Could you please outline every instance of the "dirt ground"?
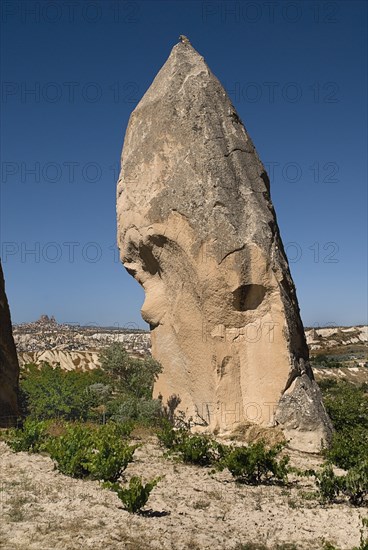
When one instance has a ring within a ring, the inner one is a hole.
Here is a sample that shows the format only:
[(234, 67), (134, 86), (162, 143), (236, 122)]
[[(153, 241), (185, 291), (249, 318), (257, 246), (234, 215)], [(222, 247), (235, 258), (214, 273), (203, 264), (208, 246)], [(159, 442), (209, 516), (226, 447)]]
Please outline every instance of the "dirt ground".
[[(210, 469), (181, 464), (165, 457), (154, 436), (147, 436), (135, 455), (135, 461), (127, 467), (125, 479), (137, 474), (147, 480), (157, 476), (165, 476), (153, 490), (143, 515), (132, 515), (125, 511), (116, 494), (100, 487), (98, 482), (72, 479), (56, 472), (50, 457), (23, 453), (13, 453), (5, 443), (0, 442), (0, 548), (7, 550), (22, 550), (127, 549), (134, 550), (157, 549), (187, 549), (236, 550), (257, 548), (256, 543), (271, 548), (316, 550), (322, 548), (325, 540), (345, 550), (359, 544), (361, 518), (368, 516), (368, 508), (356, 509), (343, 502), (332, 505), (321, 505), (314, 494), (313, 480), (292, 478), (286, 487), (272, 485), (256, 487), (236, 484), (228, 472), (212, 473)], [(320, 458), (289, 451), (292, 465), (304, 468), (319, 466)]]

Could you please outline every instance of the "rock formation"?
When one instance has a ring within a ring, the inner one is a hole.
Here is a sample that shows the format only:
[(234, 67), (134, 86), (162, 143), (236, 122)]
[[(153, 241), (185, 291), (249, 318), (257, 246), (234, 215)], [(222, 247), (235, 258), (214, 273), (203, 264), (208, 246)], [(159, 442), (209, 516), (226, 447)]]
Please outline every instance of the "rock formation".
[(180, 394), (180, 409), (206, 429), (222, 433), (230, 432), (242, 422), (252, 422), (265, 426), (280, 425), (293, 448), (315, 451), (330, 437), (331, 427), (308, 361), (308, 352), (294, 286), (281, 240), (270, 196), (269, 179), (244, 126), (223, 87), (188, 40), (182, 40), (173, 50), (146, 93), (131, 115), (125, 137), (117, 196), (118, 240), (123, 264), (145, 289), (142, 317), (150, 324), (153, 356), (162, 363), (164, 370), (155, 387), (156, 395), (161, 394), (165, 401), (171, 394)]
[(19, 369), (15, 345), (13, 339), (9, 308), (5, 292), (5, 286), (1, 263), (0, 264), (0, 427), (13, 425), (18, 414), (17, 397), (17, 392)]

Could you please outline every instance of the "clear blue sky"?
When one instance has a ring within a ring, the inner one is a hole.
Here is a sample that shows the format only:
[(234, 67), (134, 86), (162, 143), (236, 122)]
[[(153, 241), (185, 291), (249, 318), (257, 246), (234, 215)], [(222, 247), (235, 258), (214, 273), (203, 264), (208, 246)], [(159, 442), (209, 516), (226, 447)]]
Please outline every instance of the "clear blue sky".
[(129, 323), (144, 327), (140, 312), (144, 292), (119, 263), (116, 248), (115, 186), (122, 144), (129, 115), (170, 53), (180, 34), (186, 34), (227, 89), (270, 174), (272, 197), (296, 286), (304, 324), (310, 325), (367, 323), (366, 269), (367, 85), (367, 3), (363, 1), (307, 2), (159, 1), (77, 0), (73, 1), (3, 1), (1, 5), (1, 75), (2, 85), (1, 168), (1, 253), (13, 322), (34, 321), (41, 313), (54, 314), (59, 321), (123, 326)]

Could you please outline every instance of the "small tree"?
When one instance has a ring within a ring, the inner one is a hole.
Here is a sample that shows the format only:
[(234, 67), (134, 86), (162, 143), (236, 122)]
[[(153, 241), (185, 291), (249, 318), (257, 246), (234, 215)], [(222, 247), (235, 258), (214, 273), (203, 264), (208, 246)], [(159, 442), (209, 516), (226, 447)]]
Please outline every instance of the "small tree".
[(157, 361), (150, 357), (143, 359), (131, 358), (121, 343), (114, 343), (100, 353), (100, 362), (102, 367), (120, 387), (123, 391), (136, 397), (150, 399), (152, 396), (153, 387), (154, 383), (162, 369), (161, 365)]

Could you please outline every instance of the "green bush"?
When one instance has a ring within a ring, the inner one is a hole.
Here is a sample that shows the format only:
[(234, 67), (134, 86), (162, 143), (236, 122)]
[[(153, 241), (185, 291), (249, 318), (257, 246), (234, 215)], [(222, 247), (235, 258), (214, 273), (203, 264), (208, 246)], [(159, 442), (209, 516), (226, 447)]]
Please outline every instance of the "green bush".
[(157, 435), (161, 444), (168, 448), (169, 452), (179, 457), (183, 462), (195, 464), (202, 466), (214, 465), (224, 458), (227, 450), (226, 446), (220, 444), (210, 437), (206, 435), (196, 434), (191, 434), (186, 428), (174, 428), (168, 421), (164, 421), (162, 426)]
[(160, 428), (157, 433), (158, 438), (160, 443), (169, 450), (173, 450), (180, 440), (181, 434), (180, 430), (175, 429), (171, 423), (167, 420), (163, 420)]
[(147, 357), (143, 359), (132, 358), (121, 343), (114, 343), (103, 351), (100, 355), (100, 359), (101, 367), (124, 392), (133, 395), (138, 398), (152, 399), (153, 384), (162, 370), (161, 365), (151, 357)]
[(353, 467), (362, 462), (368, 455), (368, 429), (361, 426), (354, 427), (346, 428), (338, 432), (334, 433), (330, 447), (323, 453), (329, 461), (346, 470)]
[(161, 418), (161, 401), (154, 399), (138, 398), (129, 394), (118, 398), (108, 404), (107, 411), (108, 416), (115, 422), (122, 422), (133, 421), (140, 424), (155, 425), (159, 423)]
[(94, 433), (93, 442), (93, 448), (88, 457), (88, 469), (90, 473), (90, 477), (94, 479), (109, 481), (113, 482), (117, 481), (130, 462), (132, 462), (134, 453), (138, 445), (128, 445), (122, 441), (120, 427), (113, 424), (101, 428)]
[(126, 509), (131, 513), (138, 513), (145, 505), (153, 488), (157, 485), (161, 478), (157, 478), (150, 481), (147, 484), (143, 485), (140, 476), (133, 476), (130, 480), (128, 487), (124, 488), (117, 484), (118, 483), (106, 484), (105, 485), (115, 492), (123, 503)]
[(320, 496), (324, 501), (333, 502), (343, 489), (343, 478), (335, 475), (331, 464), (327, 463), (322, 467), (321, 471), (317, 472), (313, 472), (315, 480)]
[(333, 436), (331, 446), (324, 453), (326, 458), (338, 466), (345, 469), (353, 468), (362, 462), (368, 455), (368, 394), (366, 385), (357, 386), (344, 381), (326, 380), (320, 383), (324, 398), (326, 409), (331, 419), (336, 431)]
[(356, 386), (347, 382), (341, 381), (332, 385), (323, 391), (325, 406), (334, 426), (337, 431), (354, 428), (357, 426), (368, 429), (368, 395), (363, 387)]
[(289, 457), (285, 456), (279, 459), (277, 458), (284, 445), (279, 444), (267, 449), (263, 441), (261, 441), (245, 447), (237, 447), (232, 449), (222, 461), (222, 467), (227, 467), (237, 481), (252, 484), (257, 484), (273, 479), (284, 482), (287, 478), (288, 470)]
[(109, 481), (116, 481), (133, 459), (134, 452), (137, 446), (129, 446), (122, 438), (124, 434), (124, 428), (113, 424), (104, 425), (96, 429), (86, 426), (76, 424), (67, 426), (65, 434), (52, 439), (47, 447), (51, 457), (55, 462), (59, 471), (69, 476), (80, 478), (87, 477), (94, 479)]
[(319, 472), (312, 470), (304, 472), (304, 475), (313, 475), (320, 495), (323, 501), (334, 502), (337, 497), (341, 494), (349, 498), (350, 503), (355, 506), (359, 506), (363, 504), (365, 498), (368, 494), (368, 459), (366, 458), (362, 463), (350, 469), (346, 475), (337, 476), (334, 472), (331, 463), (325, 463)]
[(5, 437), (5, 439), (9, 446), (16, 452), (23, 451), (36, 453), (45, 450), (48, 438), (47, 429), (47, 423), (44, 421), (39, 421), (30, 419), (26, 419), (21, 428), (7, 430)]
[(230, 447), (219, 443), (207, 435), (192, 434), (185, 428), (175, 428), (168, 422), (164, 422), (157, 435), (161, 444), (167, 448), (171, 454), (178, 456), (183, 462), (206, 466), (214, 466), (221, 469), (227, 468), (237, 480), (247, 483), (260, 483), (272, 478), (283, 481), (287, 478), (289, 457), (277, 458), (284, 445), (279, 444), (267, 450), (262, 441), (246, 447)]
[(117, 422), (135, 421), (139, 423), (157, 425), (162, 416), (162, 401), (152, 399), (153, 384), (161, 369), (160, 365), (150, 357), (141, 360), (130, 357), (121, 344), (114, 344), (101, 354), (102, 368), (86, 372), (76, 371), (64, 371), (58, 366), (54, 368), (45, 362), (40, 366), (29, 364), (22, 371), (20, 386), (21, 416), (39, 420), (56, 419), (71, 421), (87, 421), (98, 422), (111, 419)]
[(345, 495), (347, 495), (351, 503), (355, 506), (359, 506), (363, 504), (364, 499), (368, 493), (368, 458), (366, 457), (362, 463), (357, 465), (349, 470), (343, 481), (343, 488)]
[(55, 462), (58, 469), (61, 473), (74, 477), (79, 478), (87, 477), (89, 475), (88, 460), (90, 453), (93, 448), (92, 434), (90, 430), (79, 424), (67, 426), (65, 434), (54, 438), (50, 441), (47, 449), (51, 457)]
[(203, 466), (216, 465), (217, 462), (224, 458), (227, 447), (218, 443), (209, 437), (204, 435), (186, 435), (176, 448), (176, 450), (183, 461), (183, 462), (188, 463), (197, 464)]
[(101, 399), (97, 393), (89, 389), (99, 383), (106, 381), (106, 374), (100, 369), (86, 372), (72, 371), (64, 371), (59, 366), (54, 368), (44, 362), (40, 367), (32, 364), (25, 366), (20, 382), (22, 415), (41, 420), (56, 418), (68, 420), (86, 420), (97, 415), (93, 414), (93, 408), (101, 404)]

